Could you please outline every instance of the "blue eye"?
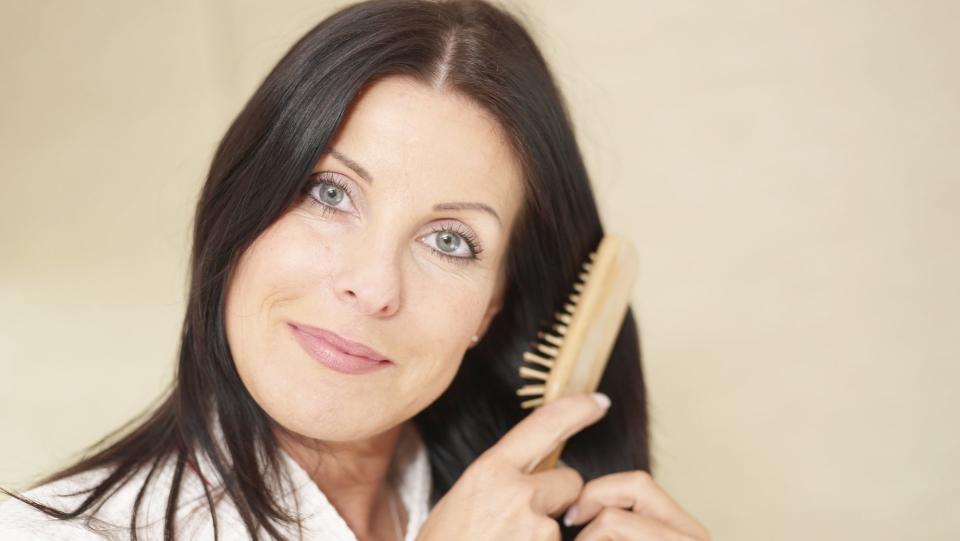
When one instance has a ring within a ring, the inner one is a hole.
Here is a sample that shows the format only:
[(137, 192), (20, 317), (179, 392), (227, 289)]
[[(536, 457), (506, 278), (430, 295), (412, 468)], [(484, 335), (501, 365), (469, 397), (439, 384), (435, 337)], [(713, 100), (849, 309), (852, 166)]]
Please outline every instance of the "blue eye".
[[(352, 195), (346, 183), (332, 176), (323, 174), (315, 175), (314, 180), (308, 187), (307, 194), (314, 203), (320, 206), (326, 211), (330, 210), (340, 212), (352, 212), (353, 207), (352, 200)], [(339, 208), (345, 198), (349, 203), (348, 208)]]
[(341, 188), (329, 183), (324, 183), (319, 186), (321, 188), (319, 198), (323, 203), (336, 207), (346, 194), (346, 192)]
[(467, 229), (455, 226), (443, 226), (435, 229), (423, 238), (435, 237), (435, 245), (430, 245), (433, 252), (440, 256), (457, 263), (464, 264), (478, 259), (478, 255), (482, 250), (474, 234)]

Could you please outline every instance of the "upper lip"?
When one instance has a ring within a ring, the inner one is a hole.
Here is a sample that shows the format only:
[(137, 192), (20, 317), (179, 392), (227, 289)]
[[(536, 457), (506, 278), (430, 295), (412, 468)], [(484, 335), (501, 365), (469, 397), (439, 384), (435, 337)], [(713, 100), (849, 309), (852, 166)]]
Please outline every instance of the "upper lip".
[(328, 342), (335, 347), (351, 355), (364, 357), (376, 361), (389, 361), (389, 359), (362, 343), (347, 339), (339, 335), (332, 331), (299, 323), (288, 323), (302, 332), (322, 339)]

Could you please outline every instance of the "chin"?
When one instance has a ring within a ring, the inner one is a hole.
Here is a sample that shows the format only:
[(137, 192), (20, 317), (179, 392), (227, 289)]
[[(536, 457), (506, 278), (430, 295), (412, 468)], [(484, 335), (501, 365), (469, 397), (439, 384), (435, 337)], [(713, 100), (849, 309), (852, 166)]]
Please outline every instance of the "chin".
[(352, 415), (335, 414), (328, 418), (317, 419), (300, 417), (291, 419), (275, 420), (283, 429), (311, 439), (328, 442), (344, 442), (361, 440), (373, 437), (389, 430), (400, 423), (390, 419), (377, 420), (361, 416), (355, 420)]
[(269, 414), (274, 421), (284, 429), (309, 438), (325, 441), (350, 441), (363, 439), (378, 435), (403, 422), (403, 416), (398, 416), (399, 410), (380, 400), (373, 402), (369, 400), (370, 393), (345, 393), (343, 387), (331, 386), (316, 386), (310, 389), (309, 393), (292, 391), (281, 396), (275, 396), (272, 404), (261, 404), (262, 408)]

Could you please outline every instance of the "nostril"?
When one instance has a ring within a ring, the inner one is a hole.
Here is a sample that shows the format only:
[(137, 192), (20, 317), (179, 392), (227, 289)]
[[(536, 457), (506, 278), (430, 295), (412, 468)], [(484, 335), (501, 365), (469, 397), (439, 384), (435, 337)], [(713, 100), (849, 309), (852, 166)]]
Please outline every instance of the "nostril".
[(374, 315), (382, 317), (393, 314), (397, 309), (397, 304), (396, 299), (376, 298), (375, 292), (371, 292), (369, 295), (362, 291), (363, 296), (353, 289), (341, 288), (336, 294), (341, 301), (369, 315)]

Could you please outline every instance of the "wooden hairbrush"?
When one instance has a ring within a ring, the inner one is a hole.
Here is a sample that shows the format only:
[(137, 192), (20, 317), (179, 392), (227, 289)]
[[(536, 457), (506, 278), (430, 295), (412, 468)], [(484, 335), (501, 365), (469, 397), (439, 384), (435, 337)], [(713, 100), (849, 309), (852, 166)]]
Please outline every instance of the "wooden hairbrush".
[[(597, 388), (626, 313), (638, 265), (637, 254), (628, 240), (615, 235), (605, 235), (596, 250), (591, 253), (561, 311), (556, 312), (549, 331), (541, 331), (532, 351), (523, 352), (523, 360), (530, 365), (522, 365), (519, 370), (520, 377), (533, 382), (520, 388), (516, 395), (527, 398), (521, 402), (522, 409), (538, 407), (565, 396), (594, 392)], [(536, 466), (534, 472), (554, 468), (564, 448), (562, 443)]]

